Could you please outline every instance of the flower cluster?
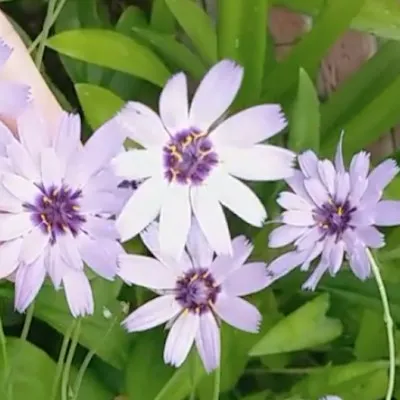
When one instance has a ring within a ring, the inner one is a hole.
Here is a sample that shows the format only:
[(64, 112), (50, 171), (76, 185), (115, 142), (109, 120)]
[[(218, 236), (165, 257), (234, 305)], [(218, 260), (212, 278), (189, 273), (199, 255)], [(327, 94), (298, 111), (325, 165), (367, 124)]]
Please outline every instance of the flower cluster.
[[(399, 171), (397, 165), (389, 159), (369, 173), (369, 155), (364, 151), (354, 156), (347, 171), (344, 165), (340, 140), (335, 161), (321, 160), (310, 150), (297, 157), (299, 169), (295, 169), (296, 155), (289, 150), (265, 143), (268, 139), (283, 130), (287, 124), (280, 105), (258, 105), (228, 116), (229, 108), (239, 90), (244, 70), (233, 61), (223, 60), (209, 70), (189, 103), (186, 76), (179, 72), (167, 82), (160, 96), (159, 115), (141, 103), (129, 102), (120, 112), (98, 129), (83, 146), (80, 139), (80, 118), (76, 115), (63, 113), (58, 128), (51, 132), (30, 101), (28, 88), (10, 82), (0, 82), (0, 114), (9, 114), (17, 119), (17, 137), (0, 123), (0, 277), (15, 281), (15, 308), (22, 312), (30, 305), (48, 277), (57, 290), (63, 287), (72, 315), (77, 317), (93, 313), (94, 303), (86, 266), (105, 279), (121, 278), (124, 282), (148, 288), (157, 296), (132, 312), (122, 323), (129, 332), (146, 330), (165, 323), (169, 331), (164, 350), (164, 362), (177, 366), (182, 365), (194, 343), (208, 373), (219, 366), (220, 358), (220, 321), (247, 332), (258, 332), (262, 316), (255, 307), (240, 297), (260, 291), (298, 266), (307, 271), (316, 258), (321, 260), (303, 287), (314, 290), (325, 270), (335, 275), (341, 267), (346, 255), (350, 268), (359, 279), (366, 279), (371, 271), (366, 249), (383, 247), (383, 235), (374, 227), (400, 224), (400, 202), (381, 200), (383, 189)], [(271, 233), (268, 245), (273, 248), (294, 244), (294, 249), (278, 257), (268, 266), (262, 262), (246, 262), (254, 249), (244, 236), (231, 237), (223, 206), (252, 226), (262, 227), (267, 217), (266, 209), (256, 195), (243, 181), (277, 181), (285, 179), (290, 189), (279, 194), (278, 203), (285, 209), (280, 220), (283, 224)], [(155, 258), (125, 253), (121, 243), (138, 235)], [(4, 63), (11, 54), (11, 48), (0, 42), (0, 63)], [(142, 147), (125, 151), (122, 144), (127, 136)]]

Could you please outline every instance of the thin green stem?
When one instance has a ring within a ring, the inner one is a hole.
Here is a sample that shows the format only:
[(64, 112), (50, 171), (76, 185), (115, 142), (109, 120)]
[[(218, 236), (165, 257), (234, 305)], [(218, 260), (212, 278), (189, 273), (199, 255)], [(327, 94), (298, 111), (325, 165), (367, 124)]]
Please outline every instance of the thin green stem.
[(214, 375), (214, 384), (212, 400), (219, 400), (220, 388), (220, 367), (219, 367), (215, 370)]
[(191, 390), (190, 399), (188, 400), (195, 400), (196, 396), (196, 374), (197, 370), (196, 366), (197, 366), (195, 355), (195, 354), (196, 353), (192, 352), (190, 361), (191, 373)]
[(62, 375), (61, 388), (61, 400), (68, 400), (68, 386), (70, 375), (70, 371), (74, 356), (76, 348), (77, 347), (80, 333), (81, 319), (79, 318), (76, 322), (70, 346)]
[(50, 400), (56, 400), (61, 376), (64, 362), (68, 347), (69, 342), (73, 331), (75, 326), (75, 321), (73, 321), (68, 329), (65, 334), (63, 340), (58, 359), (56, 369), (56, 371), (53, 382), (51, 395)]
[[(49, 31), (56, 21), (63, 8), (64, 7), (67, 0), (60, 0), (59, 4), (58, 5), (55, 9), (53, 15), (52, 13), (49, 25)], [(43, 29), (40, 33), (31, 44), (28, 49), (28, 52), (31, 53), (35, 50), (37, 46), (41, 43), (43, 35), (45, 35)]]
[(52, 17), (54, 14), (55, 7), (56, 3), (56, 0), (49, 0), (46, 16), (44, 22), (40, 40), (38, 46), (38, 50), (35, 57), (35, 63), (38, 69), (39, 68), (40, 68), (43, 58), (45, 47), (46, 41), (50, 31), (51, 27), (51, 23)]
[(12, 385), (9, 380), (10, 376), (10, 366), (8, 360), (7, 348), (6, 341), (6, 337), (4, 332), (3, 325), (1, 319), (0, 320), (0, 344), (1, 354), (3, 365), (4, 370), (3, 381), (4, 389), (8, 394), (8, 399), (11, 400), (12, 396)]
[(386, 326), (388, 343), (389, 353), (389, 378), (387, 391), (386, 396), (386, 400), (391, 400), (394, 391), (395, 381), (396, 356), (395, 349), (395, 344), (393, 328), (393, 321), (390, 310), (390, 306), (384, 283), (380, 273), (380, 270), (376, 262), (374, 257), (368, 248), (367, 253), (378, 288), (380, 295), (384, 312), (384, 319)]
[(34, 306), (35, 308), (34, 302), (32, 302), (27, 310), (27, 311), (23, 327), (20, 338), (23, 340), (27, 340), (27, 339), (32, 321), (33, 320), (34, 310)]
[(89, 351), (86, 355), (78, 372), (75, 382), (73, 392), (73, 396), (72, 400), (77, 400), (79, 395), (79, 391), (83, 380), (84, 375), (92, 359), (98, 350), (98, 349), (106, 340), (108, 336), (117, 322), (118, 318), (116, 316), (112, 322), (106, 332), (102, 339), (98, 345)]

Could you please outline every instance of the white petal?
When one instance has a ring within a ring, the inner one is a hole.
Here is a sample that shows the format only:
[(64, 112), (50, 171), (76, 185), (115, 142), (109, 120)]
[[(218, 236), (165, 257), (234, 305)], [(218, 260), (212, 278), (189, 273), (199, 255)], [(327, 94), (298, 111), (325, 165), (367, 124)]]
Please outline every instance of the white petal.
[(287, 224), (295, 226), (300, 226), (302, 227), (311, 226), (315, 225), (315, 221), (312, 212), (307, 211), (295, 210), (289, 210), (291, 211), (286, 211), (282, 213), (282, 221)]
[(187, 243), (187, 248), (190, 255), (196, 265), (206, 267), (210, 265), (212, 261), (214, 253), (202, 231), (195, 217), (192, 218), (191, 228), (189, 232)]
[(190, 312), (185, 312), (180, 315), (174, 323), (168, 335), (164, 351), (164, 359), (165, 363), (178, 367), (184, 362), (191, 348), (199, 326), (199, 316)]
[(308, 211), (312, 210), (313, 206), (312, 203), (310, 203), (300, 196), (294, 193), (290, 192), (282, 191), (279, 195), (277, 202), (281, 207), (286, 209), (288, 210), (292, 209), (299, 210)]
[(168, 295), (164, 296), (161, 296), (149, 301), (137, 309), (126, 318), (121, 324), (130, 332), (135, 332), (144, 331), (164, 323), (173, 318), (182, 310), (181, 306), (177, 302), (174, 295)]
[(121, 110), (117, 116), (117, 120), (126, 131), (128, 136), (134, 141), (145, 147), (157, 146), (162, 147), (170, 138), (159, 117), (156, 113), (144, 104), (137, 102), (128, 102), (126, 106)]
[(138, 255), (121, 254), (119, 257), (119, 270), (118, 274), (127, 284), (133, 284), (153, 289), (171, 289), (175, 288), (178, 276), (173, 269), (167, 267), (157, 260), (149, 257)]
[(226, 167), (227, 171), (233, 175), (246, 180), (263, 181), (270, 181), (288, 178), (293, 175), (294, 171), (292, 167), (295, 159), (295, 154), (289, 150), (271, 145), (262, 145), (258, 144), (247, 148), (242, 148), (224, 147), (218, 150), (218, 154), (222, 165)]
[(318, 207), (321, 207), (326, 203), (330, 201), (330, 198), (326, 188), (322, 184), (318, 179), (311, 178), (305, 180), (304, 183), (305, 189), (306, 187), (307, 192), (314, 202)]
[(228, 174), (221, 171), (215, 171), (209, 178), (207, 182), (210, 189), (222, 204), (246, 222), (254, 226), (260, 227), (264, 224), (267, 214), (263, 205), (261, 202), (251, 189), (240, 181)]
[(32, 229), (33, 229), (34, 225), (31, 219), (30, 213), (20, 213), (16, 214), (0, 213), (0, 241), (5, 241), (9, 240), (14, 239), (25, 234)]
[(46, 268), (49, 276), (54, 286), (57, 291), (59, 289), (62, 281), (62, 278), (69, 268), (62, 258), (61, 258), (59, 245), (56, 241), (55, 243), (48, 247), (48, 252), (46, 261)]
[(62, 179), (62, 174), (60, 162), (53, 148), (49, 148), (43, 150), (41, 154), (41, 169), (42, 181), (45, 188), (48, 189), (52, 187), (60, 187)]
[(294, 226), (284, 225), (274, 229), (270, 234), (268, 245), (271, 248), (276, 248), (285, 246), (292, 242), (302, 235), (302, 234), (306, 232), (308, 228)]
[(6, 189), (13, 195), (19, 199), (23, 202), (32, 204), (37, 197), (41, 195), (41, 191), (32, 183), (24, 178), (17, 175), (7, 173), (3, 175), (3, 184)]
[(122, 153), (115, 157), (111, 163), (114, 172), (119, 177), (137, 180), (147, 178), (153, 176), (161, 176), (163, 171), (162, 162), (162, 156), (161, 149), (157, 148), (153, 148), (149, 149), (133, 149)]
[(5, 242), (0, 245), (0, 261), (1, 259), (0, 268), (0, 279), (6, 278), (8, 276), (16, 269), (19, 263), (19, 257), (21, 249), (22, 243), (22, 238), (17, 239)]
[(233, 101), (240, 87), (243, 75), (243, 68), (232, 61), (228, 60), (223, 60), (212, 67), (204, 77), (199, 86), (193, 98), (189, 115), (191, 125), (205, 132), (206, 132), (215, 121), (225, 113)]
[(116, 221), (118, 231), (119, 231), (122, 243), (123, 242), (135, 236), (157, 217), (162, 206), (167, 186), (166, 181), (155, 178), (150, 178), (150, 179), (141, 184), (129, 200)]
[(39, 170), (37, 166), (34, 162), (31, 156), (20, 142), (13, 140), (7, 147), (7, 153), (12, 164), (13, 168), (15, 172), (31, 181), (40, 181), (40, 175)]
[(60, 253), (65, 262), (70, 268), (74, 269), (79, 270), (83, 269), (83, 262), (78, 250), (78, 243), (69, 231), (67, 231), (57, 237), (57, 241), (60, 247)]
[(4, 212), (15, 213), (19, 213), (23, 211), (22, 202), (8, 191), (0, 181), (0, 211)]
[(159, 226), (160, 244), (160, 251), (177, 259), (181, 258), (187, 239), (191, 221), (191, 207), (189, 197), (189, 186), (185, 185), (171, 183), (166, 191), (161, 209)]
[(191, 193), (191, 197), (192, 209), (201, 229), (211, 246), (217, 254), (231, 254), (232, 251), (230, 235), (228, 225), (221, 205), (211, 191), (207, 186), (197, 186), (192, 188)]
[(333, 163), (329, 160), (318, 161), (318, 172), (321, 180), (324, 184), (326, 188), (331, 195), (334, 195), (335, 191), (335, 187), (336, 173)]
[(235, 146), (241, 147), (255, 144), (266, 140), (281, 131), (287, 124), (281, 106), (277, 104), (263, 104), (246, 109), (232, 116), (221, 123), (210, 133), (210, 137), (215, 144), (219, 147), (222, 145)]
[(189, 127), (188, 114), (188, 103), (187, 82), (185, 74), (181, 72), (171, 77), (166, 84), (160, 96), (159, 105), (160, 116), (163, 123), (171, 135)]
[(42, 226), (38, 225), (30, 232), (24, 237), (23, 243), (20, 256), (20, 261), (26, 264), (29, 264), (35, 261), (39, 255), (43, 253), (45, 249), (49, 242), (50, 238), (49, 234), (44, 231)]

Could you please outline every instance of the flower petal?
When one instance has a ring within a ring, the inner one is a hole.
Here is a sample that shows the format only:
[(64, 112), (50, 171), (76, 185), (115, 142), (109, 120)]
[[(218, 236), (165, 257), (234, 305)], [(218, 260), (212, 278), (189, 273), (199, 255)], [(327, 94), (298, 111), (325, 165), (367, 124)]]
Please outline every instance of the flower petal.
[(277, 201), (277, 202), (281, 207), (288, 210), (292, 209), (299, 210), (310, 211), (313, 209), (314, 205), (311, 203), (307, 201), (302, 197), (296, 194), (291, 192), (284, 191), (279, 194)]
[(312, 212), (308, 211), (296, 210), (290, 210), (288, 211), (284, 211), (282, 214), (282, 221), (287, 224), (295, 226), (299, 226), (303, 227), (310, 226), (314, 226), (316, 223), (313, 216)]
[(353, 186), (357, 183), (360, 178), (366, 180), (369, 169), (370, 159), (370, 154), (364, 151), (361, 151), (352, 158), (349, 171), (351, 184)]
[(362, 227), (358, 227), (354, 230), (358, 238), (368, 247), (375, 248), (379, 248), (384, 246), (385, 245), (384, 236), (381, 232), (374, 227), (372, 226), (366, 226)]
[(119, 177), (137, 180), (147, 178), (153, 176), (162, 176), (162, 155), (160, 149), (156, 148), (150, 149), (132, 149), (118, 155), (111, 163), (114, 173)]
[(212, 313), (205, 313), (200, 316), (199, 330), (198, 330), (195, 339), (196, 346), (206, 371), (209, 373), (218, 367), (220, 363), (221, 350), (220, 333), (218, 325)]
[(262, 262), (253, 262), (244, 265), (241, 267), (233, 271), (223, 282), (223, 291), (232, 296), (243, 296), (260, 291), (266, 287), (268, 283), (267, 275), (266, 264)]
[(214, 253), (202, 231), (196, 219), (193, 216), (187, 242), (186, 247), (187, 245), (188, 252), (196, 265), (206, 267), (212, 264), (213, 256)]
[(335, 185), (336, 187), (335, 200), (340, 203), (345, 202), (350, 192), (350, 178), (349, 174), (347, 172), (343, 173), (338, 173), (336, 176), (336, 181)]
[(85, 223), (82, 229), (86, 231), (92, 238), (104, 238), (116, 240), (119, 238), (119, 235), (115, 225), (115, 221), (111, 219), (108, 219), (96, 216), (86, 215), (85, 218)]
[(318, 161), (319, 161), (317, 156), (313, 151), (309, 150), (307, 150), (298, 156), (298, 163), (300, 168), (302, 172), (306, 178), (317, 178), (319, 177), (318, 168)]
[(267, 216), (265, 208), (259, 199), (249, 187), (237, 179), (228, 174), (221, 171), (216, 171), (208, 179), (208, 185), (220, 202), (240, 218), (251, 225), (258, 227), (262, 227)]
[(378, 202), (375, 207), (373, 212), (375, 224), (379, 226), (394, 226), (400, 224), (400, 201), (387, 200), (383, 200)]
[(285, 179), (290, 188), (298, 195), (304, 199), (308, 202), (312, 202), (312, 201), (305, 188), (304, 183), (305, 179), (306, 179), (304, 175), (301, 171), (295, 169), (292, 177)]
[(94, 310), (94, 304), (92, 290), (89, 281), (84, 272), (71, 269), (68, 269), (66, 274), (63, 277), (63, 283), (68, 304), (73, 317), (82, 317), (93, 314)]
[(147, 226), (151, 222), (156, 218), (160, 211), (165, 193), (167, 188), (165, 181), (155, 178), (150, 178), (141, 184), (128, 201), (116, 221), (117, 228), (120, 234), (121, 240), (123, 242), (135, 236)]
[(270, 233), (268, 246), (271, 248), (277, 248), (285, 246), (289, 244), (295, 240), (308, 230), (308, 228), (287, 225), (283, 225), (277, 228), (276, 228)]
[(150, 289), (171, 289), (175, 288), (178, 275), (174, 271), (174, 270), (165, 266), (159, 261), (149, 257), (138, 255), (121, 254), (119, 257), (119, 270), (118, 274), (127, 284), (133, 284), (149, 288)]
[(122, 323), (125, 329), (130, 332), (138, 332), (147, 330), (164, 323), (176, 316), (182, 309), (178, 302), (175, 299), (174, 295), (164, 295), (151, 300), (140, 307), (130, 314)]
[(49, 244), (50, 236), (48, 233), (45, 233), (42, 226), (39, 225), (34, 228), (24, 237), (20, 255), (19, 260), (25, 264), (30, 264), (35, 261), (40, 254), (44, 253), (45, 248)]
[(21, 213), (23, 210), (22, 202), (8, 191), (0, 181), (0, 211), (3, 213)]
[(211, 191), (207, 185), (193, 187), (191, 190), (191, 200), (193, 212), (201, 229), (214, 251), (218, 254), (231, 254), (232, 251), (230, 235), (228, 225), (221, 205)]
[(13, 195), (25, 203), (32, 204), (36, 198), (36, 197), (41, 195), (41, 191), (32, 183), (24, 178), (20, 177), (20, 176), (8, 173), (4, 173), (2, 178), (4, 187)]
[(98, 239), (94, 240), (84, 234), (78, 235), (78, 250), (81, 257), (87, 266), (93, 270), (99, 275), (106, 279), (112, 280), (116, 275), (119, 270), (117, 262), (118, 259), (118, 255), (123, 254), (123, 249), (118, 242), (114, 240), (102, 239)]
[(331, 195), (332, 197), (335, 193), (336, 185), (335, 186), (336, 176), (336, 172), (332, 162), (329, 160), (318, 161), (317, 167), (318, 169), (319, 176), (322, 182), (327, 190)]
[(57, 241), (59, 245), (60, 249), (60, 254), (64, 261), (71, 269), (82, 270), (83, 268), (83, 262), (78, 250), (78, 243), (72, 235), (71, 232), (67, 231), (57, 237)]
[(241, 330), (252, 333), (258, 333), (262, 317), (257, 308), (248, 302), (238, 297), (231, 296), (224, 293), (220, 293), (217, 298), (214, 308), (217, 314), (227, 323)]
[(21, 249), (22, 243), (22, 238), (21, 238), (5, 242), (0, 245), (0, 257), (1, 261), (0, 268), (0, 279), (6, 278), (8, 276), (18, 267), (19, 261), (19, 257)]
[(0, 213), (0, 241), (6, 241), (14, 239), (23, 235), (30, 231), (34, 226), (33, 222), (32, 222), (30, 213), (20, 213), (16, 214)]
[(325, 234), (323, 230), (319, 226), (315, 226), (315, 227), (306, 230), (303, 235), (298, 238), (294, 244), (297, 248), (297, 250), (301, 250), (300, 251), (309, 249), (315, 245), (322, 237)]
[(177, 259), (181, 258), (187, 239), (191, 221), (191, 208), (189, 196), (189, 186), (171, 183), (169, 186), (165, 194), (160, 212), (159, 233), (160, 248), (161, 252)]
[(366, 248), (364, 244), (358, 239), (354, 232), (348, 230), (343, 233), (343, 239), (346, 245), (346, 250), (349, 257), (349, 263), (351, 268), (353, 272), (359, 279), (364, 280), (369, 277), (371, 271), (370, 264), (369, 260), (366, 253)]
[(7, 154), (14, 170), (16, 173), (29, 180), (38, 182), (40, 179), (40, 175), (39, 170), (29, 154), (21, 143), (15, 140), (13, 140), (7, 147)]
[(344, 253), (345, 245), (344, 247), (344, 242), (340, 240), (336, 243), (334, 245), (331, 250), (329, 258), (330, 258), (330, 264), (329, 269), (332, 276), (336, 275), (336, 274), (339, 270), (343, 262)]
[(358, 209), (351, 214), (351, 218), (349, 222), (350, 225), (355, 227), (359, 227), (371, 225), (375, 223), (375, 217), (374, 213), (369, 210)]
[(59, 245), (56, 241), (55, 243), (48, 247), (47, 259), (45, 259), (45, 263), (47, 272), (56, 290), (60, 288), (62, 282), (62, 278), (69, 269), (67, 265), (61, 257)]
[(190, 108), (189, 117), (191, 125), (204, 132), (206, 132), (215, 121), (225, 113), (233, 101), (240, 87), (243, 76), (243, 68), (231, 60), (222, 60), (211, 68), (204, 77), (197, 89)]
[(295, 158), (295, 154), (289, 150), (275, 146), (258, 144), (250, 147), (242, 148), (224, 147), (218, 151), (222, 163), (229, 173), (237, 177), (245, 180), (264, 181), (272, 181), (287, 178), (293, 175), (293, 163)]
[(0, 41), (0, 68), (3, 68), (4, 65), (7, 61), (11, 55), (13, 51), (13, 48), (8, 45), (2, 38)]
[(171, 135), (189, 127), (189, 108), (188, 103), (187, 82), (185, 74), (181, 72), (171, 77), (166, 84), (160, 96), (159, 105), (160, 116), (164, 125)]
[(15, 307), (18, 312), (24, 312), (26, 309), (32, 302), (38, 293), (44, 281), (46, 273), (44, 265), (44, 255), (42, 255), (31, 264), (22, 265), (17, 269), (15, 281)]
[(309, 195), (318, 207), (322, 207), (325, 203), (329, 202), (330, 198), (328, 193), (326, 189), (318, 179), (315, 179), (311, 178), (304, 181), (304, 185)]
[(344, 133), (342, 130), (341, 135), (338, 144), (335, 157), (335, 169), (336, 169), (338, 173), (343, 174), (345, 173), (345, 168), (343, 158), (342, 146)]
[(245, 236), (241, 235), (234, 238), (232, 242), (232, 255), (221, 255), (217, 256), (211, 265), (210, 268), (214, 278), (219, 284), (233, 271), (238, 268), (242, 266), (249, 257), (253, 249), (253, 245)]
[(194, 339), (199, 327), (199, 315), (188, 312), (189, 313), (182, 313), (173, 324), (166, 341), (164, 352), (164, 359), (165, 363), (178, 367), (182, 364), (188, 355), (194, 341)]
[(21, 143), (15, 138), (13, 134), (10, 130), (4, 123), (0, 121), (0, 155), (3, 156), (7, 156), (7, 152), (6, 149), (9, 144), (16, 142), (19, 144)]
[(328, 268), (329, 267), (328, 263), (324, 260), (321, 259), (321, 261), (307, 280), (302, 286), (303, 291), (304, 290), (309, 290), (314, 291), (316, 288), (323, 275)]
[(26, 85), (14, 82), (1, 80), (0, 83), (0, 92), (2, 95), (0, 99), (0, 113), (4, 115), (17, 116), (21, 115), (31, 99), (31, 94), (30, 87)]
[(148, 147), (157, 146), (161, 147), (168, 141), (170, 137), (164, 127), (158, 115), (146, 105), (138, 102), (128, 102), (124, 108), (117, 114), (116, 119), (131, 139), (146, 148)]
[(225, 145), (232, 146), (247, 146), (264, 141), (281, 131), (287, 124), (284, 114), (280, 105), (276, 104), (265, 104), (252, 107), (242, 111), (232, 116), (221, 123), (211, 132), (210, 137), (212, 141), (217, 147)]
[(41, 172), (42, 182), (45, 188), (48, 189), (55, 186), (58, 187), (62, 184), (62, 174), (61, 165), (59, 160), (53, 148), (48, 148), (41, 151)]

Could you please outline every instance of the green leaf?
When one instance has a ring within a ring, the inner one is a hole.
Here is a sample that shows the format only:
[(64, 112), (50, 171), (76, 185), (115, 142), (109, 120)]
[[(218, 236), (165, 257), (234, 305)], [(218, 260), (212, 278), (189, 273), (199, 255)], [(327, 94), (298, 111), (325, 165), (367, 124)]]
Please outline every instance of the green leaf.
[[(351, 22), (351, 28), (370, 33), (386, 38), (400, 40), (400, 3), (396, 0), (366, 0), (360, 11)], [(273, 0), (273, 4), (278, 5), (283, 5), (297, 11), (308, 14), (317, 15), (324, 4), (324, 0), (309, 0), (305, 1), (293, 0)]]
[(281, 320), (272, 328), (263, 337), (248, 353), (252, 356), (258, 356), (291, 352), (314, 347), (330, 342), (341, 335), (342, 331), (342, 323), (338, 320), (326, 317), (326, 313), (330, 303), (328, 294), (323, 294), (302, 306), (285, 318)]
[[(8, 337), (7, 340), (7, 350), (10, 366), (12, 367), (10, 381), (12, 385), (13, 400), (40, 399), (50, 399), (51, 395), (53, 379), (56, 367), (55, 362), (42, 350), (30, 343), (24, 340)], [(7, 395), (2, 393), (0, 388), (1, 399), (7, 399)], [(4, 367), (3, 362), (1, 357), (0, 362), (0, 372)]]
[(47, 41), (47, 45), (53, 49), (61, 53), (77, 59), (130, 74), (142, 78), (162, 87), (169, 77), (170, 73), (162, 62), (152, 51), (138, 43), (133, 39), (126, 36), (110, 30), (83, 29), (77, 30), (67, 31), (54, 36)]
[[(77, 400), (110, 400), (115, 398), (115, 394), (105, 387), (105, 385), (99, 380), (94, 372), (89, 368), (85, 372), (80, 388), (79, 393)], [(78, 369), (72, 365), (71, 372), (71, 382), (75, 382), (78, 373)]]
[(294, 103), (289, 124), (290, 128), (288, 143), (289, 148), (297, 152), (303, 151), (307, 149), (318, 151), (319, 147), (320, 131), (320, 125), (319, 102), (317, 94), (313, 83), (305, 70), (301, 68), (299, 75), (299, 81), (297, 97)]
[(74, 85), (86, 119), (93, 130), (97, 129), (100, 126), (115, 115), (120, 110), (124, 103), (124, 101), (112, 92), (99, 86), (82, 83)]
[(157, 52), (171, 64), (177, 68), (177, 70), (189, 73), (192, 78), (199, 80), (203, 77), (206, 71), (206, 67), (202, 60), (184, 45), (175, 40), (174, 38), (168, 35), (157, 33), (149, 29), (145, 29), (135, 28), (134, 31), (139, 37), (150, 44), (154, 49)]
[(367, 363), (355, 362), (346, 365), (322, 368), (320, 368), (298, 383), (292, 388), (291, 393), (296, 394), (308, 399), (317, 399), (328, 393), (333, 393), (339, 396), (345, 400), (356, 399), (375, 400), (384, 396), (387, 380), (386, 372), (387, 362), (373, 362)]
[[(94, 297), (95, 311), (93, 315), (82, 320), (79, 343), (89, 349), (95, 349), (98, 356), (116, 368), (122, 368), (127, 356), (130, 343), (130, 337), (118, 323), (114, 324), (105, 341), (103, 336), (113, 322), (114, 318), (106, 318), (104, 312), (107, 309), (120, 320), (125, 317), (120, 302), (116, 300), (118, 294), (121, 286), (121, 281), (110, 282), (99, 278), (95, 278), (91, 282)], [(47, 323), (62, 334), (64, 334), (71, 324), (73, 319), (65, 299), (65, 295), (63, 291), (55, 291), (53, 287), (49, 285), (44, 285), (41, 289), (35, 301), (34, 315)]]
[(176, 25), (176, 21), (174, 17), (166, 3), (166, 0), (153, 0), (152, 4), (152, 8), (150, 22), (151, 27), (157, 32), (171, 34), (175, 33)]
[(187, 35), (188, 35), (199, 54), (208, 65), (214, 64), (217, 60), (217, 37), (212, 22), (209, 17), (202, 8), (190, 0), (165, 0), (170, 10)]
[(365, 0), (354, 0), (350, 2), (347, 0), (337, 0), (333, 1), (325, 1), (323, 8), (314, 22), (312, 30), (303, 37), (300, 41), (293, 49), (285, 60), (277, 65), (265, 78), (263, 101), (269, 102), (280, 98), (291, 90), (296, 83), (299, 68), (303, 67), (310, 76), (314, 76), (319, 68), (320, 63), (326, 52), (335, 42), (342, 33), (347, 30), (350, 22), (360, 10)]
[(133, 27), (145, 27), (148, 25), (147, 22), (146, 15), (143, 10), (138, 7), (134, 6), (129, 6), (124, 10), (119, 19), (115, 27), (116, 31), (120, 33), (124, 33), (128, 36), (131, 36), (127, 33), (132, 30)]

